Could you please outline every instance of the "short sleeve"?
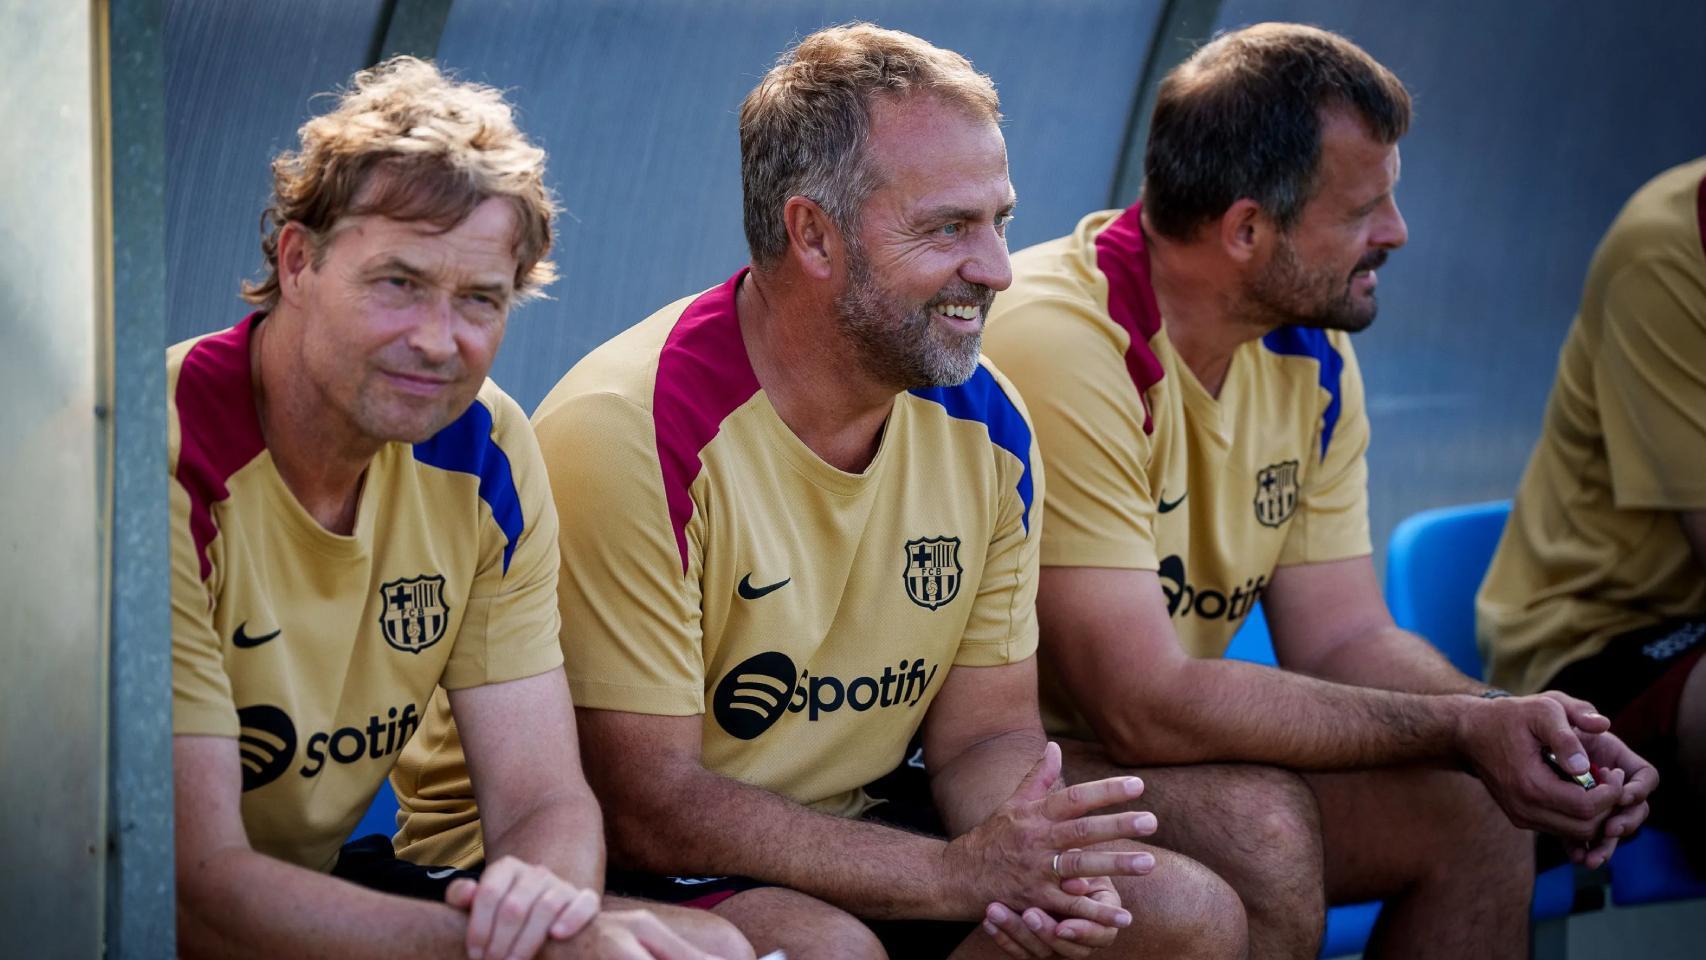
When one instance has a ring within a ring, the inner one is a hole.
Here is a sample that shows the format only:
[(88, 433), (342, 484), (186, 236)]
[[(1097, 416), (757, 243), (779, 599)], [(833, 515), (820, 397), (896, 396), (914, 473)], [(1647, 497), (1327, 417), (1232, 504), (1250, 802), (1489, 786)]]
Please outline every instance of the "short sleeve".
[[(1368, 515), (1366, 456), (1370, 434), (1360, 368), (1347, 337), (1335, 333), (1329, 337), (1328, 364), (1335, 355), (1340, 366), (1336, 378), (1329, 375), (1323, 389), (1327, 395), (1317, 424), (1314, 448), (1319, 459), (1307, 473), (1299, 502), (1278, 561), (1279, 566), (1333, 561), (1368, 555), (1372, 552)], [(1337, 389), (1338, 411), (1332, 410), (1335, 385)]]
[[(1028, 465), (1006, 450), (994, 447), (1001, 479), (1002, 495), (975, 603), (954, 662), (966, 666), (998, 666), (1021, 661), (1036, 653), (1039, 635), (1035, 609), (1045, 499), (1042, 463), (1033, 427), (1028, 452)], [(1027, 506), (1020, 492), (1020, 479), (1029, 467), (1031, 500)], [(1023, 405), (1015, 400), (1021, 418), (1028, 424)], [(1010, 385), (1002, 383), (1010, 398), (1017, 394)]]
[(1041, 544), (1040, 563), (1045, 566), (1083, 566), (1155, 570), (1158, 566), (1155, 526), (1156, 507), (1148, 470), (1152, 439), (1144, 430), (1144, 404), (1126, 368), (1124, 356), (1087, 305), (1058, 298), (1034, 301), (1011, 309), (999, 322), (1007, 326), (995, 334), (992, 355), (1023, 396), (1031, 414), (1050, 485), (1046, 530)]
[[(487, 522), (480, 567), (474, 579), (455, 646), (440, 681), (446, 689), (459, 689), (534, 676), (561, 667), (562, 659), (557, 640), (559, 622), (556, 598), (558, 575), (558, 520), (539, 446), (521, 410), (509, 397), (490, 387), (477, 402), (489, 404), (493, 417), (490, 456), (504, 458), (519, 510), (520, 531), (512, 543), (496, 515)], [(504, 511), (504, 497), (496, 496), (497, 512)], [(482, 486), (498, 483), (482, 475)]]
[(661, 715), (685, 716), (704, 713), (704, 665), (700, 614), (698, 525), (688, 525), (690, 569), (684, 572), (663, 488), (651, 415), (643, 407), (615, 394), (595, 393), (572, 397), (544, 412), (535, 422), (561, 515), (561, 579), (558, 595), (562, 621), (561, 646), (576, 706)]
[(1609, 282), (1603, 303), (1603, 332), (1593, 371), (1593, 386), (1611, 470), (1614, 499), (1618, 508), (1681, 511), (1706, 509), (1706, 387), (1706, 285), (1701, 270), (1674, 257), (1649, 257), (1627, 265)]
[(173, 733), (178, 734), (237, 737), (240, 729), (229, 676), (225, 671), (222, 644), (213, 622), (212, 597), (200, 573), (200, 561), (190, 529), (190, 496), (176, 476), (169, 477), (173, 691)]

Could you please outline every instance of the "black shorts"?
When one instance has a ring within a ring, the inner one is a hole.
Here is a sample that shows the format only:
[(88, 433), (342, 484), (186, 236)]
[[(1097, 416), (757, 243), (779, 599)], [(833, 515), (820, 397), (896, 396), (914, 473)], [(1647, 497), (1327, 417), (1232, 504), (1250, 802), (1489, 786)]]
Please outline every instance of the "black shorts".
[(1683, 782), (1677, 730), (1677, 718), (1684, 685), (1706, 651), (1706, 618), (1669, 622), (1613, 638), (1603, 651), (1564, 667), (1546, 687), (1557, 689), (1590, 702), (1612, 721), (1612, 731), (1657, 768), (1661, 779), (1676, 786), (1660, 790), (1653, 795), (1652, 822), (1667, 829), (1695, 832), (1698, 812), (1686, 810), (1688, 791), (1679, 787)]
[(479, 879), (483, 864), (468, 869), (419, 865), (396, 857), (390, 838), (381, 834), (370, 834), (343, 845), (332, 871), (333, 876), (381, 892), (441, 902), (450, 883), (458, 878)]
[[(863, 819), (942, 839), (947, 833), (933, 804), (919, 750), (909, 749), (909, 760), (866, 788), (867, 793), (881, 802), (865, 813)], [(741, 876), (675, 877), (610, 869), (607, 886), (610, 893), (697, 908), (709, 909), (742, 891), (778, 885)], [(978, 927), (981, 921), (865, 920), (893, 960), (929, 960), (946, 957)]]

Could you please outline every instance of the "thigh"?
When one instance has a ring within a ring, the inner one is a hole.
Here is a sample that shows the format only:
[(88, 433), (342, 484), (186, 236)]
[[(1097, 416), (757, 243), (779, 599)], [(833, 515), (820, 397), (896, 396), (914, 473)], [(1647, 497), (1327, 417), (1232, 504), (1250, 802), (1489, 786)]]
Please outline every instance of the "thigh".
[(1448, 863), (1470, 860), (1499, 861), (1503, 867), (1517, 867), (1511, 860), (1522, 860), (1532, 872), (1532, 835), (1513, 827), (1479, 780), (1467, 773), (1422, 767), (1391, 767), (1369, 770), (1304, 774), (1317, 799), (1321, 816), (1325, 883), (1330, 904), (1389, 898), (1404, 893)]
[[(1131, 808), (1155, 813), (1158, 828), (1149, 840), (1153, 845), (1184, 854), (1237, 883), (1260, 860), (1264, 883), (1319, 883), (1320, 874), (1320, 824), (1312, 791), (1300, 776), (1277, 768), (1251, 764), (1210, 764), (1130, 769), (1111, 764), (1098, 744), (1061, 740), (1067, 780), (1073, 783), (1135, 773), (1144, 781), (1144, 791)], [(1285, 877), (1288, 866), (1296, 875)]]

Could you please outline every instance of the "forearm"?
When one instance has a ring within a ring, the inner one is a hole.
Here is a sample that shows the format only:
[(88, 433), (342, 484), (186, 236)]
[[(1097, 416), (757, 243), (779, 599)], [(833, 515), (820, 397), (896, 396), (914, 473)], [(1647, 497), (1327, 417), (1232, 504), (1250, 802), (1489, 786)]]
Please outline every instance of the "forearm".
[(1039, 725), (987, 738), (963, 750), (951, 762), (939, 768), (931, 766), (931, 793), (950, 836), (957, 837), (986, 820), (997, 807), (1010, 796), (1041, 755), (1047, 741)]
[(1424, 639), (1394, 626), (1387, 626), (1355, 640), (1335, 645), (1331, 651), (1298, 668), (1310, 675), (1337, 683), (1419, 694), (1480, 694), (1490, 686), (1462, 673), (1442, 654)]
[(230, 847), (181, 866), (178, 872), (178, 922), (180, 954), (187, 957), (311, 956), (321, 958), (459, 958), (465, 956), (466, 917), (462, 912), (441, 904), (384, 894), (280, 861), (246, 848)]
[(580, 888), (603, 892), (605, 871), (605, 850), (602, 821), (597, 801), (583, 781), (579, 788), (542, 798), (503, 830), (490, 833), (485, 838), (486, 860), (490, 862), (505, 855), (548, 868), (559, 877)]
[(949, 882), (943, 865), (946, 842), (881, 825), (819, 813), (774, 793), (700, 769), (651, 778), (649, 789), (624, 791), (619, 801), (608, 804), (612, 854), (624, 867), (673, 875), (736, 875), (762, 880), (810, 894), (864, 918), (974, 919), (981, 915), (983, 903), (960, 903), (960, 885)]
[(1305, 675), (1233, 661), (1189, 659), (1181, 663), (1167, 678), (1145, 684), (1144, 689), (1094, 709), (1093, 721), (1116, 762), (1137, 765), (1166, 765), (1208, 762), (1254, 762), (1305, 770), (1339, 770), (1400, 763), (1459, 763), (1459, 718), (1472, 700), (1465, 696), (1419, 695), (1334, 683)]

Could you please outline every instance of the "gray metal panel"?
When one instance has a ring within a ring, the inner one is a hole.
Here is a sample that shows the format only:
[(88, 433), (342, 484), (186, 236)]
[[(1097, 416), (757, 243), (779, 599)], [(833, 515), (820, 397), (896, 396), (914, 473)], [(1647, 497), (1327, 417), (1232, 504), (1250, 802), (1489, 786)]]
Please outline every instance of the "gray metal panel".
[(0, 129), (13, 132), (0, 142), (0, 324), (0, 380), (8, 391), (0, 416), (0, 447), (7, 459), (0, 477), (0, 784), (0, 865), (0, 928), (9, 957), (95, 957), (101, 948), (105, 876), (106, 664), (105, 630), (97, 452), (105, 437), (95, 413), (104, 386), (97, 377), (105, 303), (104, 210), (95, 178), (99, 148), (93, 4), (0, 0)]
[(164, 6), (162, 0), (112, 0), (110, 35), (114, 306), (113, 319), (111, 582), (110, 759), (108, 823), (107, 957), (144, 959), (175, 954), (174, 860), (171, 751), (171, 654), (168, 575), (165, 389), (165, 289)]
[(1397, 199), (1410, 227), (1410, 242), (1381, 273), (1381, 319), (1355, 341), (1368, 389), (1373, 435), (1370, 458), (1372, 517), (1377, 553), (1399, 518), (1428, 507), (1511, 495), (1534, 442), (1563, 336), (1575, 311), (1588, 258), (1627, 195), (1654, 173), (1706, 151), (1706, 74), (1701, 68), (1706, 6), (1697, 0), (1561, 6), (1548, 0), (1447, 0), (1426, 4), (1350, 4), (1327, 1), (1226, 0), (1221, 28), (1267, 19), (1299, 19), (1346, 33), (1400, 75), (1416, 98), (1417, 118), (1402, 146), (1403, 171)]
[(493, 376), (528, 409), (587, 350), (672, 300), (721, 281), (744, 263), (736, 116), (741, 99), (790, 41), (825, 25), (863, 17), (961, 51), (998, 82), (1006, 115), (1012, 176), (1021, 199), (1011, 238), (1015, 248), (1067, 232), (1081, 215), (1104, 205), (1141, 66), (1158, 14), (1157, 0), (988, 0), (764, 3), (717, 0), (594, 0), (572, 4), (523, 0), (456, 3), (439, 48), (440, 62), (468, 77), (505, 87), (522, 109), (522, 125), (551, 152), (550, 179), (570, 213), (561, 224), (557, 257), (564, 274), (549, 300), (528, 307), (514, 316)]
[(341, 86), (363, 65), (376, 42), (384, 0), (291, 0), (286, 4), (257, 0), (168, 0), (166, 10), (167, 292), (169, 341), (232, 325), (249, 309), (238, 297), (240, 280), (257, 276), (261, 262), (258, 222), (270, 191), (269, 161), (280, 149), (294, 145), (297, 128), (316, 111), (308, 98)]

